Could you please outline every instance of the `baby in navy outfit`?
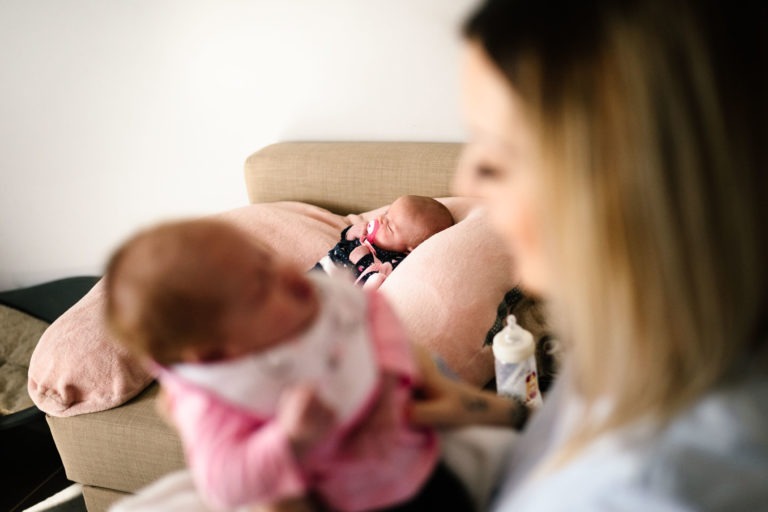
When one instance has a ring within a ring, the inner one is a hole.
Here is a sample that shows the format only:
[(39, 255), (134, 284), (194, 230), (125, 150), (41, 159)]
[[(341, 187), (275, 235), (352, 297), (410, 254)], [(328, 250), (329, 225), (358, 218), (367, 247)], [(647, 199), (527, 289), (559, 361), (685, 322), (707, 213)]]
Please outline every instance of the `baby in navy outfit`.
[(429, 197), (414, 195), (405, 195), (396, 199), (383, 215), (369, 222), (349, 226), (341, 232), (340, 240), (315, 267), (332, 274), (341, 269), (351, 272), (357, 283), (368, 289), (376, 289), (405, 257), (409, 253), (429, 237), (453, 225), (454, 220), (449, 210), (441, 202)]

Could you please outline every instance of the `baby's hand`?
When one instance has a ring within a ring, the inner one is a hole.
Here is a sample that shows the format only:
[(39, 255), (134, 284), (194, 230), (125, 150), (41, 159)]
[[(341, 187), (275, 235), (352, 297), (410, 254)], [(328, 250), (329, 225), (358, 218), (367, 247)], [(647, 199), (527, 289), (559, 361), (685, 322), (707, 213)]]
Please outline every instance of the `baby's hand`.
[(378, 260), (374, 258), (378, 262), (371, 266), (378, 265), (377, 270), (364, 282), (363, 287), (364, 290), (376, 290), (381, 287), (386, 278), (392, 273), (393, 269), (391, 262), (382, 263)]
[(286, 432), (291, 442), (295, 454), (300, 460), (310, 448), (325, 437), (332, 429), (335, 423), (335, 412), (320, 399), (313, 387), (307, 383), (284, 391), (279, 402), (276, 420)]
[[(381, 263), (381, 261), (378, 270), (379, 273), (384, 276), (389, 276), (393, 271), (393, 266), (391, 262), (387, 262)], [(377, 258), (376, 261), (380, 261)]]
[(371, 253), (370, 248), (365, 245), (360, 245), (351, 251), (349, 255), (349, 259), (353, 264), (357, 264), (360, 260), (362, 258), (367, 255)]
[(362, 238), (362, 237), (366, 230), (367, 222), (362, 222), (364, 223), (353, 224), (347, 232), (346, 237), (347, 240), (353, 240)]

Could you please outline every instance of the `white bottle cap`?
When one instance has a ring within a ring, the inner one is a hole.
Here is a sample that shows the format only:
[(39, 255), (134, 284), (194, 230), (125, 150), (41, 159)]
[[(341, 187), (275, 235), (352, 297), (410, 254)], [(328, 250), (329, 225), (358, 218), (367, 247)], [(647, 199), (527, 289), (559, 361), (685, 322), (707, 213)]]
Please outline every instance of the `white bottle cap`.
[(495, 358), (505, 363), (515, 363), (523, 361), (533, 355), (535, 351), (534, 339), (532, 334), (517, 324), (514, 314), (507, 317), (507, 326), (501, 331), (494, 336), (492, 348)]

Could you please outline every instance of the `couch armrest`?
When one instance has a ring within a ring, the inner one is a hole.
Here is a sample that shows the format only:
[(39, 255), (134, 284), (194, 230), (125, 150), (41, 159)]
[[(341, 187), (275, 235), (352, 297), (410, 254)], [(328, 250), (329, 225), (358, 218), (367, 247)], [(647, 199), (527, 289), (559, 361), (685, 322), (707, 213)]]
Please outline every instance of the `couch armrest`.
[(462, 145), (457, 143), (397, 142), (282, 142), (265, 147), (249, 157), (245, 164), (245, 177), (250, 203), (290, 200), (311, 203), (341, 214), (356, 213), (370, 210), (389, 203), (400, 195), (413, 194), (435, 197), (450, 196), (450, 182), (457, 164)]
[(135, 398), (118, 408), (64, 418), (48, 416), (47, 420), (63, 462), (68, 479), (88, 485), (130, 493), (150, 483), (166, 473), (185, 467), (183, 452), (179, 436), (160, 417), (155, 408), (156, 397), (159, 389), (157, 384), (152, 384)]

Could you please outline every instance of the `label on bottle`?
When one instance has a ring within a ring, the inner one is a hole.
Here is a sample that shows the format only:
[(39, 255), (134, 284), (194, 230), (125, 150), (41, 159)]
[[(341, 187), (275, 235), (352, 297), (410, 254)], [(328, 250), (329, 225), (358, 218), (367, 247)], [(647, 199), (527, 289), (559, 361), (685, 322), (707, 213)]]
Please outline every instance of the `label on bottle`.
[(497, 390), (498, 394), (505, 396), (518, 398), (527, 405), (537, 407), (542, 404), (542, 398), (539, 390), (535, 359), (531, 357), (524, 361), (518, 364), (507, 364), (497, 361), (496, 368)]

